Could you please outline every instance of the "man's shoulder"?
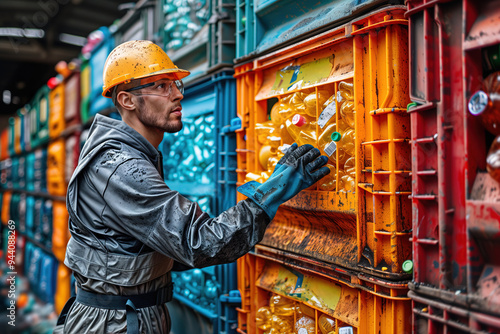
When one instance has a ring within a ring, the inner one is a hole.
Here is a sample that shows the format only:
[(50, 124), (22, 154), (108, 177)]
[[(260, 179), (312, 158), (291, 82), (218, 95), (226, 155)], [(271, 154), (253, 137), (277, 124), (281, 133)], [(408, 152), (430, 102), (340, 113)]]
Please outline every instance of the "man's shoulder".
[(145, 156), (139, 151), (128, 145), (122, 143), (118, 146), (109, 147), (101, 149), (91, 160), (88, 166), (87, 170), (91, 172), (107, 174), (109, 177), (117, 167), (128, 161), (133, 160), (146, 160)]

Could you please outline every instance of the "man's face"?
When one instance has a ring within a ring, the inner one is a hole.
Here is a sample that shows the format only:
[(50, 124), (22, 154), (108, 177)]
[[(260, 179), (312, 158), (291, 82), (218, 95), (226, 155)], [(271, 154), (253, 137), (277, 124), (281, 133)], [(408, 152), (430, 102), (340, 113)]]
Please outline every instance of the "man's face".
[(181, 118), (182, 114), (181, 100), (183, 96), (176, 84), (176, 82), (169, 79), (159, 79), (151, 84), (147, 87), (130, 91), (130, 93), (136, 95), (138, 99), (139, 109), (137, 114), (140, 121), (147, 127), (158, 129), (164, 132), (173, 133), (180, 131), (183, 126)]

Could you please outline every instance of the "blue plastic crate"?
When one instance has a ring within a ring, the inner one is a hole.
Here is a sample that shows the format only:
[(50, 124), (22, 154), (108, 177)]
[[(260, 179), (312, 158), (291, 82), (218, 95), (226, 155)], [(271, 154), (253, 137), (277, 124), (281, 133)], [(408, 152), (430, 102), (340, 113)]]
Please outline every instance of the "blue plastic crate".
[(386, 4), (404, 3), (404, 1), (378, 0), (320, 0), (316, 1), (302, 0), (236, 0), (237, 13), (236, 36), (236, 62), (241, 62), (248, 58), (256, 56), (285, 45), (291, 44), (295, 41), (316, 35), (324, 30), (332, 28), (370, 11), (379, 6)]
[(222, 334), (236, 334), (238, 325), (238, 313), (236, 308), (241, 306), (241, 296), (239, 290), (232, 290), (227, 294), (221, 295), (219, 299), (218, 309), (219, 309), (218, 325), (219, 333)]
[(34, 171), (34, 183), (33, 187), (35, 191), (42, 192), (46, 192), (47, 190), (47, 147), (37, 149), (34, 153), (35, 154)]
[(175, 134), (166, 134), (158, 149), (163, 153), (164, 175), (165, 181), (170, 188), (179, 192), (183, 195), (197, 201), (203, 209), (213, 216), (236, 204), (236, 183), (235, 179), (236, 159), (235, 153), (236, 139), (234, 135), (230, 133), (220, 135), (222, 130), (236, 115), (236, 95), (235, 80), (232, 75), (234, 71), (222, 71), (207, 77), (195, 84), (186, 87), (183, 102), (183, 131)]
[(109, 108), (114, 108), (114, 106), (111, 99), (102, 96), (103, 78), (103, 71), (105, 62), (107, 57), (114, 47), (114, 38), (107, 27), (101, 27), (96, 32), (102, 36), (102, 40), (92, 51), (89, 59), (90, 73), (90, 82), (91, 80), (89, 99), (90, 103), (89, 110), (89, 116), (93, 116), (96, 114)]
[(174, 298), (180, 302), (213, 322), (214, 329), (214, 333), (218, 333), (221, 314), (223, 312), (222, 317), (234, 311), (228, 310), (229, 304), (221, 310), (220, 301), (220, 296), (229, 294), (237, 288), (237, 268), (236, 263), (212, 266), (201, 269), (194, 269), (181, 272), (172, 272), (172, 279), (174, 283)]
[(28, 238), (33, 239), (34, 237), (34, 226), (35, 204), (35, 198), (32, 196), (27, 196), (26, 199), (26, 209), (25, 216), (26, 234)]
[(30, 191), (34, 191), (34, 187), (35, 173), (34, 175), (35, 169), (35, 152), (31, 152), (26, 155), (26, 170), (25, 168), (26, 174), (26, 181), (25, 186), (26, 190)]
[(19, 174), (18, 176), (19, 170), (19, 156), (15, 156), (11, 158), (12, 165), (11, 183), (11, 187), (15, 189), (19, 189)]
[(212, 334), (217, 333), (216, 329), (217, 323), (217, 319), (214, 314), (209, 317), (196, 311), (196, 310), (186, 304), (185, 304), (175, 299), (167, 304), (171, 319), (173, 319), (170, 334), (183, 334), (187, 333), (208, 334)]

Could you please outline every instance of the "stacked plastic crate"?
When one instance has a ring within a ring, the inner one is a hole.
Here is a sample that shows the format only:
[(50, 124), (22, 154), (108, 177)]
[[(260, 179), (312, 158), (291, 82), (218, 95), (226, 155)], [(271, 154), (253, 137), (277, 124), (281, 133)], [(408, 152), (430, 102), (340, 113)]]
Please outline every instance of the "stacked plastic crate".
[[(485, 79), (491, 75), (498, 81), (499, 37), (496, 24), (500, 16), (500, 2), (446, 1), (411, 1), (406, 14), (410, 23), (410, 88), (411, 98), (415, 103), (409, 107), (412, 121), (412, 174), (414, 281), (410, 284), (413, 307), (413, 332), (438, 333), (495, 333), (500, 331), (500, 298), (496, 292), (498, 287), (498, 261), (495, 257), (499, 242), (499, 184), (486, 171), (486, 158), (495, 134), (494, 121), (485, 121), (484, 115), (477, 115), (488, 103), (482, 104), (480, 91), (494, 96), (495, 92), (486, 90)], [(495, 114), (500, 115), (498, 107)]]
[(408, 63), (408, 22), (404, 17), (406, 6), (391, 6), (382, 1), (374, 1), (298, 2), (279, 1), (241, 2), (237, 4), (237, 45), (238, 55), (236, 68), (238, 113), (243, 125), (237, 133), (238, 184), (251, 180), (266, 181), (288, 144), (312, 144), (329, 157), (330, 175), (281, 206), (255, 251), (238, 260), (238, 286), (243, 298), (238, 321), (240, 333), (409, 333), (411, 329), (411, 303), (407, 295), (410, 275), (403, 270), (403, 263), (411, 258), (411, 183), (410, 118), (405, 109), (409, 102)]
[[(29, 103), (22, 108), (16, 117), (12, 118), (8, 145), (9, 157), (2, 155), (1, 173), (2, 195), (2, 225), (14, 224), (18, 242), (17, 252), (25, 263), (16, 263), (19, 267), (19, 271), (27, 277), (32, 291), (43, 301), (54, 304), (56, 312), (60, 311), (70, 295), (70, 271), (62, 263), (69, 234), (67, 226), (68, 218), (65, 206), (66, 181), (65, 176), (65, 139), (74, 132), (67, 126), (79, 123), (79, 117), (71, 117), (71, 112), (65, 117), (65, 110), (74, 110), (79, 115), (79, 86), (79, 72), (77, 67), (70, 69), (61, 62), (58, 66), (60, 74), (49, 80), (48, 85), (41, 87)], [(10, 229), (4, 229), (4, 235), (8, 234)]]
[[(159, 31), (165, 51), (177, 66), (190, 71), (191, 75), (184, 79), (185, 93), (182, 101), (184, 130), (175, 134), (166, 134), (160, 148), (163, 154), (165, 182), (170, 188), (197, 202), (204, 211), (214, 217), (236, 203), (236, 136), (234, 130), (238, 127), (233, 120), (236, 116), (236, 87), (232, 62), (235, 57), (235, 2), (226, 0), (194, 1), (182, 0), (178, 1), (166, 0), (162, 2), (162, 23)], [(236, 315), (235, 306), (240, 302), (236, 281), (227, 277), (236, 277), (236, 263), (200, 269), (173, 273), (175, 288), (174, 301), (168, 305), (172, 315), (189, 319), (182, 323), (173, 323), (172, 333), (184, 333), (187, 323), (191, 328), (190, 332), (211, 333), (236, 333)]]

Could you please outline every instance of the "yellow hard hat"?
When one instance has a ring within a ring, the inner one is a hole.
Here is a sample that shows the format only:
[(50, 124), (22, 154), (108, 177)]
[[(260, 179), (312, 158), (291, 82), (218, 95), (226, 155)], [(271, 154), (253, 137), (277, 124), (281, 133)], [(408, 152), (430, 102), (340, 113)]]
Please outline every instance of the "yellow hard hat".
[(189, 75), (189, 71), (181, 69), (174, 65), (166, 53), (157, 45), (150, 41), (142, 40), (124, 42), (111, 51), (106, 60), (103, 73), (103, 90), (102, 95), (111, 99), (114, 86), (124, 83), (128, 83), (132, 80), (150, 77), (152, 76), (173, 75), (177, 81)]

